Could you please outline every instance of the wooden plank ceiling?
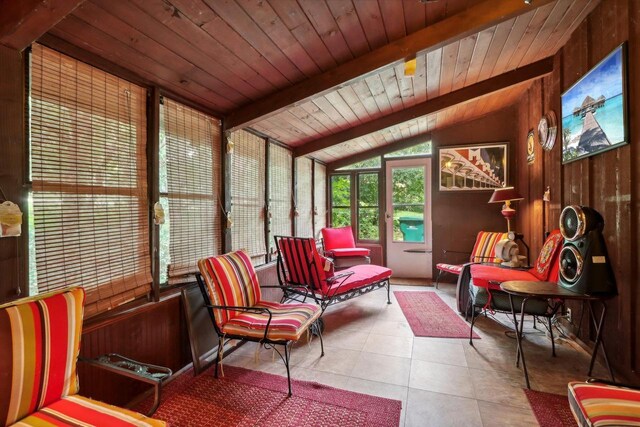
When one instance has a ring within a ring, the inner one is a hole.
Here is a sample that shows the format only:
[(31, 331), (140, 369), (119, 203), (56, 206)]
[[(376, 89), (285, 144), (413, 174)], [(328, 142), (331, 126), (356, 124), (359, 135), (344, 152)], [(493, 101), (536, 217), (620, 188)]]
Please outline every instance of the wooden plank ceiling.
[[(87, 0), (50, 30), (43, 42), (55, 46), (55, 40), (63, 40), (130, 70), (146, 80), (222, 115), (319, 74), (472, 7), (476, 0), (439, 0), (426, 3), (415, 0), (134, 0), (127, 1)], [(356, 125), (362, 124), (551, 56), (557, 51), (598, 0), (557, 0), (437, 49), (417, 55), (417, 70), (414, 78), (404, 77), (402, 62), (339, 86), (325, 94), (313, 97), (253, 124), (253, 128), (292, 147), (297, 147)], [(313, 157), (329, 162), (342, 157), (430, 131), (460, 121), (472, 119), (512, 104), (529, 85), (520, 84), (495, 93), (313, 153)]]

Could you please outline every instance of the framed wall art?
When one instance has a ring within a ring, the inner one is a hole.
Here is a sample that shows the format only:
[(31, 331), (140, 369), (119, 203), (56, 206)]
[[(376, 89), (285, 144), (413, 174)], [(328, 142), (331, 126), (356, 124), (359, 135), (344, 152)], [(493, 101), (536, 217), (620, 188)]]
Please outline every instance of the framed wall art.
[(439, 187), (440, 191), (452, 192), (459, 191), (490, 190), (507, 185), (507, 165), (508, 143), (491, 143), (474, 145), (442, 147), (439, 150)]
[(562, 117), (562, 163), (566, 163), (597, 154), (620, 146), (628, 143), (628, 133), (626, 117), (626, 43), (617, 48), (565, 92), (561, 95)]

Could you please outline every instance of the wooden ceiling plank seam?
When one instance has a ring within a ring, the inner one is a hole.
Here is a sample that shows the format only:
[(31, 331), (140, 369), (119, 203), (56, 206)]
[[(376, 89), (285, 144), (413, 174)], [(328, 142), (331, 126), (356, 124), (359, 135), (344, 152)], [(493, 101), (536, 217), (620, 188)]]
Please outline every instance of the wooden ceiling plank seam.
[[(98, 38), (94, 37), (92, 32), (83, 26), (81, 32), (83, 36), (81, 40), (74, 35), (79, 32), (74, 29), (66, 31), (59, 25), (50, 31), (52, 35), (66, 40), (79, 47), (99, 55), (112, 62), (122, 65), (147, 79), (160, 85), (169, 87), (183, 95), (186, 93), (191, 94), (197, 99), (205, 100), (207, 106), (221, 112), (227, 111), (235, 105), (209, 89), (191, 81), (186, 84), (181, 84), (181, 77), (172, 70), (152, 60), (145, 62), (144, 69), (137, 65), (140, 56), (138, 52), (131, 49), (110, 36), (96, 29), (94, 31), (100, 33)], [(66, 24), (71, 23), (77, 26), (80, 20), (69, 15), (65, 20)], [(207, 95), (206, 99), (201, 95)]]
[[(386, 96), (392, 111), (398, 111), (403, 109), (403, 104), (399, 86), (399, 81), (396, 77), (395, 68), (388, 68), (381, 71), (379, 75), (381, 81), (384, 88), (384, 92)], [(401, 79), (410, 79), (412, 78), (402, 76)]]
[(379, 110), (384, 114), (388, 114), (392, 109), (388, 99), (384, 85), (379, 74), (374, 74), (364, 79), (377, 105)]
[[(427, 98), (427, 57), (426, 53), (419, 53), (416, 58), (416, 72), (412, 79), (413, 89), (413, 99), (411, 103), (406, 105), (407, 107), (426, 100)], [(404, 76), (404, 65), (401, 63), (397, 72), (398, 76)]]
[(289, 59), (291, 63), (299, 69), (306, 78), (318, 74), (321, 70), (308, 52), (303, 47), (293, 35), (279, 17), (269, 3), (261, 0), (236, 0), (253, 21), (282, 53)]
[(357, 116), (348, 103), (346, 103), (340, 94), (336, 91), (325, 94), (325, 97), (338, 112), (348, 124), (358, 124), (361, 122), (359, 117)]
[(359, 80), (350, 85), (354, 91), (357, 95), (360, 101), (367, 111), (371, 120), (381, 116), (383, 114), (379, 109), (367, 84), (365, 80)]
[(399, 1), (392, 1), (378, 0), (378, 2), (382, 15), (385, 30), (387, 35), (387, 39), (391, 42), (399, 39), (407, 35), (405, 24), (403, 7), (403, 3)]
[[(169, 3), (164, 4), (142, 0), (133, 0), (137, 7), (151, 17), (171, 29), (182, 41), (188, 45), (187, 49), (195, 49), (213, 60), (218, 61), (216, 67), (223, 67), (249, 82), (262, 91), (284, 87), (291, 83), (286, 77), (221, 18), (205, 5), (200, 3), (196, 9), (189, 0), (173, 0)], [(197, 17), (193, 17), (194, 9), (201, 12)], [(256, 71), (253, 67), (258, 68), (260, 72)], [(152, 26), (152, 31), (158, 28)]]
[(74, 11), (73, 16), (83, 21), (88, 25), (110, 35), (117, 40), (139, 52), (142, 58), (153, 54), (153, 60), (163, 64), (170, 64), (186, 77), (190, 78), (205, 87), (208, 87), (214, 92), (238, 105), (251, 99), (239, 88), (250, 87), (249, 94), (256, 90), (240, 79), (230, 82), (233, 86), (229, 86), (226, 82), (211, 74), (203, 68), (179, 55), (115, 16), (96, 5), (88, 1)]
[[(285, 111), (277, 115), (273, 116), (269, 123), (273, 124), (272, 129), (277, 129), (279, 135), (278, 139), (289, 146), (292, 141), (304, 140), (306, 138), (306, 134), (292, 124), (288, 122), (286, 116)], [(271, 135), (268, 132), (267, 135)]]
[(521, 62), (530, 46), (535, 40), (542, 28), (552, 10), (556, 3), (552, 3), (543, 6), (535, 10), (535, 14), (533, 18), (514, 52), (507, 66), (508, 70), (514, 69)]
[(425, 55), (426, 61), (426, 90), (423, 98), (419, 92), (416, 96), (417, 101), (424, 101), (428, 99), (432, 99), (440, 95), (440, 83), (442, 64), (443, 47), (430, 52)]
[(460, 42), (458, 41), (443, 47), (442, 63), (441, 68), (440, 86), (439, 91), (440, 95), (446, 94), (452, 92), (454, 74), (455, 72), (455, 66), (458, 54)]
[(494, 33), (487, 53), (477, 80), (481, 81), (491, 77), (495, 68), (500, 55), (516, 21), (516, 17), (509, 20), (498, 24)]
[(452, 83), (452, 90), (456, 90), (465, 86), (465, 82), (467, 78), (470, 64), (477, 41), (477, 34), (475, 34), (465, 38), (460, 41), (459, 49), (455, 67), (454, 75)]
[(296, 157), (317, 151), (347, 140), (352, 139), (393, 126), (400, 123), (456, 105), (481, 96), (548, 74), (553, 70), (553, 58), (547, 58), (541, 61), (475, 84), (433, 99), (396, 113), (392, 113), (370, 122), (348, 128), (333, 135), (310, 142), (293, 150)]
[(291, 82), (296, 82), (302, 80), (304, 76), (303, 72), (278, 48), (268, 36), (245, 11), (236, 1), (232, 0), (223, 2), (208, 0), (203, 0), (206, 5), (210, 8), (236, 32), (243, 38), (263, 56)]
[(331, 133), (331, 130), (327, 128), (324, 124), (308, 113), (300, 106), (296, 106), (288, 110), (289, 112), (309, 126), (319, 135), (327, 135)]
[(357, 13), (351, 0), (327, 0), (327, 4), (353, 56), (358, 57), (370, 51), (370, 47), (365, 35)]
[(380, 9), (377, 1), (367, 0), (352, 0), (357, 14), (361, 23), (370, 48), (372, 50), (382, 47), (388, 43)]
[(323, 96), (312, 100), (312, 103), (322, 110), (336, 125), (335, 131), (349, 126), (349, 123), (338, 111), (325, 96)]
[[(462, 8), (454, 12), (455, 8), (450, 6), (447, 2), (439, 2), (435, 2), (427, 3), (425, 9), (425, 18), (427, 26), (432, 25), (446, 18), (450, 14), (456, 13), (462, 10)], [(449, 13), (448, 9), (453, 10)]]
[(65, 17), (74, 11), (85, 0), (57, 0), (53, 1), (31, 0), (20, 0), (18, 1), (3, 1), (0, 16), (0, 44), (21, 51), (26, 48), (51, 29)]
[(573, 27), (576, 18), (580, 15), (581, 11), (589, 7), (593, 0), (582, 1), (580, 0), (573, 0), (564, 16), (550, 35), (546, 43), (545, 43), (537, 54), (538, 57), (548, 52), (557, 52), (555, 48), (559, 40)]
[(498, 75), (504, 72), (508, 69), (508, 65), (517, 47), (524, 35), (531, 21), (534, 17), (536, 11), (533, 11), (517, 17), (503, 46), (497, 58), (495, 65), (490, 74), (490, 78), (492, 76)]
[(282, 112), (281, 117), (287, 122), (291, 124), (291, 128), (295, 129), (303, 133), (306, 137), (302, 141), (318, 137), (320, 134), (316, 131), (314, 127), (307, 124), (305, 120), (301, 120), (296, 116), (289, 110)]
[(419, 1), (409, 0), (403, 0), (403, 7), (405, 24), (406, 32), (410, 34), (415, 32), (426, 26), (426, 4), (420, 3)]
[(566, 31), (564, 35), (560, 38), (558, 40), (556, 44), (553, 48), (553, 51), (557, 52), (561, 47), (565, 45), (571, 36), (571, 35), (593, 10), (600, 2), (600, 0), (591, 0), (577, 16), (572, 25), (568, 26)]
[(353, 55), (326, 3), (313, 0), (298, 0), (299, 4), (309, 20), (338, 64), (342, 64), (353, 59)]
[[(211, 55), (210, 49), (199, 49), (198, 45), (202, 45), (193, 34), (187, 36), (188, 42), (179, 31), (186, 23), (187, 19), (174, 18), (167, 9), (162, 7), (157, 12), (144, 10), (134, 3), (100, 1), (101, 8), (160, 44), (219, 79), (227, 83), (241, 87), (248, 85), (254, 89), (252, 94), (244, 92), (245, 96), (250, 99), (250, 95), (255, 98), (266, 92), (276, 90), (275, 86), (269, 83), (251, 70), (251, 75), (242, 77), (237, 71), (243, 68), (238, 64), (233, 65), (231, 71), (228, 66), (224, 66), (224, 60), (218, 61), (217, 67), (210, 67), (214, 58), (223, 56), (222, 47), (218, 48), (216, 55)], [(210, 44), (210, 37), (198, 27), (194, 27), (207, 39), (207, 47), (217, 43), (214, 39)], [(167, 20), (172, 20), (170, 25), (165, 24)], [(154, 2), (147, 2), (148, 5), (157, 4)], [(247, 65), (243, 63), (244, 69), (248, 70)]]
[(495, 26), (479, 33), (478, 37), (469, 66), (469, 69), (464, 84), (466, 86), (476, 83), (479, 79), (480, 72), (487, 57), (487, 53), (497, 27)]
[(315, 29), (309, 21), (306, 15), (295, 0), (279, 0), (271, 3), (271, 6), (294, 36), (303, 47), (309, 54), (323, 72), (335, 67), (337, 63)]
[(330, 134), (335, 133), (339, 127), (326, 113), (310, 100), (300, 105), (301, 108), (325, 126), (328, 130)]
[(524, 55), (523, 58), (517, 66), (527, 65), (525, 63), (532, 62), (536, 58), (540, 50), (542, 50), (547, 43), (549, 38), (560, 22), (562, 22), (573, 0), (558, 0), (555, 4), (549, 15), (535, 38)]
[(351, 107), (353, 111), (359, 119), (359, 121), (365, 122), (371, 120), (371, 118), (368, 111), (362, 103), (359, 98), (355, 91), (353, 86), (346, 86), (339, 89), (338, 88), (338, 92), (347, 104)]
[(394, 76), (398, 86), (402, 104), (403, 108), (410, 107), (416, 103), (414, 93), (414, 81), (416, 81), (420, 78), (419, 76), (407, 77), (404, 76), (404, 64), (399, 64), (393, 68)]
[[(197, 25), (174, 4), (152, 2), (141, 0), (135, 0), (126, 3), (100, 0), (100, 7), (127, 23), (174, 52), (197, 64), (208, 72), (230, 84), (235, 84), (238, 79), (255, 88), (258, 93), (249, 98), (254, 98), (268, 91), (273, 91), (279, 87), (252, 69), (249, 62), (244, 61), (231, 50), (213, 38), (205, 29), (207, 24)], [(180, 0), (172, 1), (182, 7)], [(215, 67), (210, 66), (214, 60)], [(283, 75), (281, 80), (287, 82)], [(214, 20), (217, 17), (211, 12)]]
[[(538, 0), (531, 7), (512, 0), (485, 0), (476, 3), (462, 12), (415, 33), (340, 65), (334, 69), (288, 87), (234, 111), (227, 115), (227, 121), (230, 129), (246, 126), (260, 118), (280, 111), (289, 105), (293, 105), (311, 96), (319, 96), (342, 84), (346, 84), (352, 80), (384, 67), (392, 66), (399, 60), (420, 52), (437, 48), (441, 46), (487, 28), (522, 12), (525, 8), (538, 7), (547, 4), (553, 0)], [(308, 0), (300, 0), (308, 10), (309, 4), (324, 5), (319, 2), (312, 3)]]

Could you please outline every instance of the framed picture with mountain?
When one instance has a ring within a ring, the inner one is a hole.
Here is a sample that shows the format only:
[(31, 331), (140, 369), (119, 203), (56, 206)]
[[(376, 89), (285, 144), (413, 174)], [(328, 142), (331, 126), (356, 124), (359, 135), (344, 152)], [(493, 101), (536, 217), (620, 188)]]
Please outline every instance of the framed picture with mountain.
[(565, 92), (561, 95), (562, 121), (562, 164), (597, 154), (620, 146), (628, 143), (626, 77), (627, 70), (626, 65), (626, 43), (618, 47)]

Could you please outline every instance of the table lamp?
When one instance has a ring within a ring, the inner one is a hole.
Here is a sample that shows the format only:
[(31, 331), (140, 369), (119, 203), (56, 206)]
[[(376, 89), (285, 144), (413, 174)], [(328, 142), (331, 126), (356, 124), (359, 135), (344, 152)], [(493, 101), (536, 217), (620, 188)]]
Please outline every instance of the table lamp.
[(488, 203), (504, 203), (501, 212), (507, 221), (508, 228), (508, 232), (512, 231), (511, 230), (510, 225), (510, 220), (515, 216), (516, 212), (511, 206), (512, 201), (522, 200), (524, 198), (512, 187), (502, 187), (495, 189)]

